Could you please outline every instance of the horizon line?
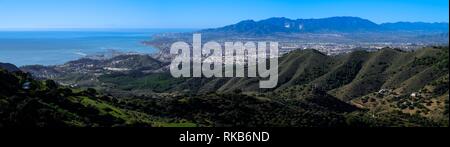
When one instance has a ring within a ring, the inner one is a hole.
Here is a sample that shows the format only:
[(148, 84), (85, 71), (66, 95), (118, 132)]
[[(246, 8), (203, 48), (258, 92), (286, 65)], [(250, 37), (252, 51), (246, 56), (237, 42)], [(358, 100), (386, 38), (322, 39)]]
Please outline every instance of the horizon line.
[(64, 28), (60, 27), (50, 28), (24, 28), (1, 28), (0, 26), (0, 31), (77, 31), (94, 30), (99, 31), (118, 30), (122, 30), (126, 31), (135, 30), (196, 30), (205, 29), (203, 28), (185, 28), (169, 27), (165, 28), (161, 27), (141, 27), (137, 28), (129, 27), (102, 27), (104, 28), (96, 27), (85, 27), (87, 28), (79, 27), (70, 27)]

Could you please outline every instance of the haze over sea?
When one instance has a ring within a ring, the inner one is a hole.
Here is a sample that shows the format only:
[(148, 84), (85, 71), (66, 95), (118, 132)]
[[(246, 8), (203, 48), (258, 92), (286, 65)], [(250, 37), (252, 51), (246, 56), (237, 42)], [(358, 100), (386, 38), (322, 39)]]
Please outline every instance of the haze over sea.
[(171, 32), (180, 32), (189, 31), (189, 29), (89, 29), (69, 30), (60, 29), (56, 30), (6, 30), (0, 31), (0, 62), (8, 63), (12, 63), (18, 66), (29, 65), (53, 65), (62, 64), (68, 61), (74, 60), (91, 55), (106, 53), (112, 50), (127, 53), (129, 52), (147, 54), (155, 53), (157, 49), (147, 46), (142, 43), (143, 41), (150, 40), (152, 35), (156, 33)]

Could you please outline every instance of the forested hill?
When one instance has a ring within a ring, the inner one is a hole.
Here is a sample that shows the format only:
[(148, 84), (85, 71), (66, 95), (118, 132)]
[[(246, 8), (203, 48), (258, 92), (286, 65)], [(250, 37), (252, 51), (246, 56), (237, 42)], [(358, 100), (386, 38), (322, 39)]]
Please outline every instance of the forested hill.
[[(90, 69), (77, 72), (76, 66), (84, 65), (83, 61), (75, 61), (60, 67), (46, 67), (38, 71), (54, 70), (60, 73), (54, 78), (61, 83), (78, 83), (77, 88), (70, 88), (56, 85), (51, 81), (35, 81), (28, 75), (18, 72), (12, 73), (2, 70), (1, 89), (2, 105), (6, 105), (0, 114), (9, 116), (14, 113), (16, 117), (4, 117), (6, 122), (13, 122), (27, 114), (48, 112), (50, 116), (62, 116), (56, 120), (76, 120), (72, 121), (63, 121), (64, 124), (87, 126), (123, 126), (130, 125), (171, 126), (291, 126), (351, 126), (355, 125), (370, 126), (448, 126), (448, 58), (448, 47), (430, 47), (412, 51), (405, 51), (388, 48), (373, 52), (360, 51), (334, 56), (328, 56), (315, 50), (300, 50), (289, 53), (280, 58), (278, 87), (271, 89), (258, 89), (258, 78), (174, 78), (164, 69), (167, 64), (140, 56), (120, 57), (140, 61), (138, 67), (128, 66), (129, 70), (103, 71), (103, 65), (111, 65), (108, 61), (102, 61), (100, 65), (94, 65), (92, 71), (103, 73), (90, 73)], [(28, 90), (21, 88), (28, 80), (34, 89)], [(106, 123), (94, 118), (105, 115), (109, 117)], [(32, 109), (25, 109), (17, 106), (25, 106), (31, 101)], [(37, 117), (36, 124), (47, 121)], [(89, 60), (90, 65), (98, 62)], [(141, 67), (152, 67), (157, 66), (162, 69)], [(18, 113), (24, 110), (28, 113)], [(124, 64), (114, 65), (120, 67)]]

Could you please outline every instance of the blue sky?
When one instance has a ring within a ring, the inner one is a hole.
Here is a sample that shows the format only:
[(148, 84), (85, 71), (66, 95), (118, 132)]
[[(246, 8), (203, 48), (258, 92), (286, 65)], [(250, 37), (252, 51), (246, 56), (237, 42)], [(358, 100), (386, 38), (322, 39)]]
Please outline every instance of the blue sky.
[(365, 18), (378, 23), (404, 21), (443, 22), (448, 22), (449, 18), (449, 0), (0, 0), (0, 28), (98, 28), (204, 28), (217, 27), (235, 23), (242, 20), (250, 19), (259, 20), (271, 17), (306, 18), (319, 18), (335, 16), (355, 16)]

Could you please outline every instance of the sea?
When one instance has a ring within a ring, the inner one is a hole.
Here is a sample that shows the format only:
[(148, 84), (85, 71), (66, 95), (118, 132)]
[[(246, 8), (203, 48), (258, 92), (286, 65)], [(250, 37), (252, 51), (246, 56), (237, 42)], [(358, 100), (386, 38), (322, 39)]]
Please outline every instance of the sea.
[(63, 29), (54, 30), (50, 29), (48, 30), (0, 30), (0, 62), (7, 63), (11, 63), (17, 66), (32, 65), (57, 65), (66, 63), (66, 62), (94, 55), (98, 55), (112, 51), (122, 53), (128, 53), (149, 54), (156, 53), (158, 49), (143, 44), (143, 41), (148, 41), (152, 39), (152, 35), (159, 33), (163, 33), (186, 32), (193, 31), (193, 29), (71, 29), (67, 30)]

